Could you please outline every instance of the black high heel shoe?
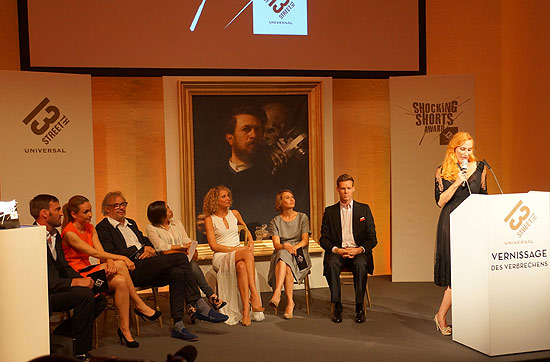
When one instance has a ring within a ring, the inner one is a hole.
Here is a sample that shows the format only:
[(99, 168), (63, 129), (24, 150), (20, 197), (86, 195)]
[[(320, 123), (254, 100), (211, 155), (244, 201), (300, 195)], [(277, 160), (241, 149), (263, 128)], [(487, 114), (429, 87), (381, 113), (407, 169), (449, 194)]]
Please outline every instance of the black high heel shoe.
[(148, 316), (136, 309), (134, 309), (135, 314), (142, 318), (143, 322), (144, 321), (147, 319), (150, 321), (154, 321), (158, 319), (161, 315), (161, 312), (159, 311), (155, 311), (155, 312), (152, 316)]
[(119, 336), (121, 345), (123, 345), (123, 341), (125, 342), (127, 347), (130, 348), (138, 348), (139, 346), (139, 342), (135, 341), (128, 341), (120, 329), (120, 327), (117, 331), (118, 335)]

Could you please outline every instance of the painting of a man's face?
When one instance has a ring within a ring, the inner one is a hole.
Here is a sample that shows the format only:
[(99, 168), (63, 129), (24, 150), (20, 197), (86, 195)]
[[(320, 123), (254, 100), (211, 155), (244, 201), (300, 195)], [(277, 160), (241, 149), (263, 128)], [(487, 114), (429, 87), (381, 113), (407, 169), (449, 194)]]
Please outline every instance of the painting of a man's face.
[[(277, 141), (292, 143), (297, 134), (304, 134), (303, 147), (308, 150), (309, 103), (308, 96), (280, 94), (254, 95), (198, 95), (192, 97), (192, 108), (193, 158), (192, 165), (195, 189), (194, 209), (198, 215), (202, 209), (204, 197), (211, 187), (222, 185), (228, 187), (232, 193), (232, 208), (239, 211), (245, 222), (251, 229), (269, 223), (277, 212), (273, 206), (275, 195), (282, 189), (291, 189), (295, 197), (295, 209), (309, 214), (310, 201), (309, 188), (309, 156), (298, 158), (290, 151), (284, 154), (277, 145)], [(278, 151), (277, 156), (285, 162), (273, 173), (273, 154)], [(291, 134), (287, 131), (287, 127), (295, 132)], [(271, 132), (268, 136), (268, 126)]]
[(233, 152), (241, 158), (246, 159), (250, 159), (258, 149), (263, 138), (263, 132), (260, 120), (253, 115), (245, 114), (240, 114), (236, 116), (235, 115), (236, 121), (235, 129), (233, 134), (227, 134), (226, 137), (227, 142), (231, 145)]

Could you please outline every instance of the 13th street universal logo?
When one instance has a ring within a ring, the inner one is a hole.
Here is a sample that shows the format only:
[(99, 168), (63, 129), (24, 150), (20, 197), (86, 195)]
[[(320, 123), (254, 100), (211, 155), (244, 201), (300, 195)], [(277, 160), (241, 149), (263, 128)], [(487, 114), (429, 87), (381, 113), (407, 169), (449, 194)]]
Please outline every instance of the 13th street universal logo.
[[(48, 97), (45, 97), (22, 121), (37, 136), (41, 137), (41, 141), (46, 145), (48, 145), (69, 125), (70, 120), (66, 115), (62, 115), (59, 108), (51, 103)], [(48, 151), (41, 151), (39, 152), (58, 153), (65, 153), (65, 149), (47, 149)], [(36, 149), (26, 149), (25, 153), (32, 153), (36, 152)], [(41, 150), (47, 150), (45, 149), (38, 149)]]
[(414, 117), (415, 126), (423, 131), (419, 143), (421, 144), (427, 133), (439, 133), (440, 145), (447, 145), (453, 135), (458, 132), (458, 128), (456, 124), (457, 119), (461, 116), (463, 112), (460, 107), (472, 99), (470, 98), (461, 102), (459, 97), (446, 102), (433, 103), (421, 101), (412, 101), (409, 109), (398, 105), (399, 108), (405, 110), (406, 114)]

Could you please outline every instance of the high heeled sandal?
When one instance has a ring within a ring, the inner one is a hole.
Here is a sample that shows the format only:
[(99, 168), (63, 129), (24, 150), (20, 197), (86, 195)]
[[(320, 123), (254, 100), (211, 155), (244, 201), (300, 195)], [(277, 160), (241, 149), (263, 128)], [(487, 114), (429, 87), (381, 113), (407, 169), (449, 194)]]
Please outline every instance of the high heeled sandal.
[(212, 307), (217, 311), (224, 307), (227, 303), (219, 298), (216, 294), (213, 294), (213, 295), (209, 297), (209, 301)]
[[(290, 313), (287, 313), (286, 311), (286, 307), (285, 309), (285, 313), (283, 315), (284, 319), (292, 319), (293, 317), (293, 312), (295, 305), (294, 303), (292, 306), (292, 309)], [(288, 304), (287, 307), (288, 309)]]
[(436, 330), (440, 331), (441, 334), (447, 336), (452, 334), (452, 328), (449, 326), (445, 327), (441, 327), (437, 319), (437, 314), (434, 318), (434, 321), (436, 325)]
[(261, 306), (257, 308), (253, 307), (251, 303), (250, 304), (251, 311), (256, 312), (264, 312), (265, 310), (266, 309), (262, 306)]
[(139, 342), (135, 341), (128, 341), (122, 332), (120, 328), (117, 331), (117, 333), (119, 337), (121, 345), (123, 345), (123, 341), (125, 342), (127, 347), (130, 348), (138, 348), (139, 346)]
[(270, 301), (269, 300), (269, 305), (275, 309), (277, 309), (280, 302), (280, 295), (278, 300), (276, 300), (276, 299), (272, 297)]
[(249, 302), (250, 306), (252, 311), (255, 312), (264, 312), (265, 310), (265, 309), (261, 304), (261, 297), (260, 299), (260, 307), (256, 307), (256, 308), (252, 305), (252, 301), (250, 299)]

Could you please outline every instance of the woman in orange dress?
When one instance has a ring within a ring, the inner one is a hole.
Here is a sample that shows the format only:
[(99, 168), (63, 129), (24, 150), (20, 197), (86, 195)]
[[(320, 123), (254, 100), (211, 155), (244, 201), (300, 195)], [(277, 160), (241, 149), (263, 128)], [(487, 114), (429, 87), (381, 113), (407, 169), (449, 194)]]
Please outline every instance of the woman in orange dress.
[[(131, 299), (135, 306), (137, 314), (141, 314), (151, 320), (159, 319), (160, 314), (145, 304), (138, 295), (135, 290), (129, 271), (135, 268), (134, 263), (125, 256), (105, 252), (99, 240), (94, 226), (90, 223), (92, 216), (92, 209), (89, 200), (83, 196), (78, 195), (70, 198), (63, 208), (64, 215), (62, 236), (64, 253), (67, 261), (71, 267), (84, 276), (101, 269), (105, 270), (108, 281), (109, 290), (114, 292), (114, 301), (120, 320), (120, 325), (117, 331), (122, 345), (123, 339), (128, 348), (137, 348), (140, 344), (133, 339), (129, 327), (129, 303)], [(91, 267), (89, 256), (99, 259), (102, 263)]]

